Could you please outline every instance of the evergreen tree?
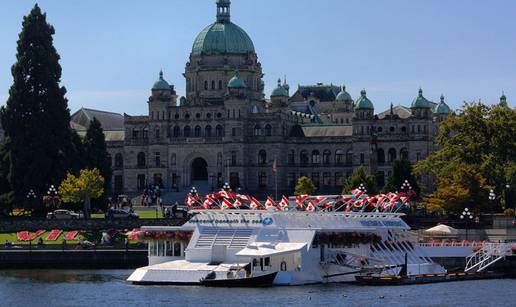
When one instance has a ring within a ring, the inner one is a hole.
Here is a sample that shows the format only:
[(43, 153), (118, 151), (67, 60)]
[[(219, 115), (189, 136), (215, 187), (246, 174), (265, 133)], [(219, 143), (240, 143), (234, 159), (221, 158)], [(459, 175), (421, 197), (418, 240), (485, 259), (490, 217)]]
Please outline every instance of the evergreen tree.
[(413, 175), (411, 162), (406, 159), (392, 161), (390, 174), (388, 177), (387, 182), (382, 191), (384, 193), (393, 192), (397, 191), (402, 192), (401, 188), (406, 179), (414, 191), (419, 196), (419, 188), (416, 177)]
[(360, 166), (355, 169), (351, 175), (347, 179), (344, 186), (343, 190), (343, 194), (347, 194), (354, 189), (358, 188), (362, 183), (366, 189), (368, 194), (372, 195), (377, 194), (378, 190), (376, 184), (376, 180), (375, 176), (371, 175), (367, 175), (363, 167), (364, 166)]
[(97, 168), (104, 179), (104, 191), (109, 192), (110, 190), (111, 177), (112, 173), (111, 164), (111, 158), (108, 153), (105, 138), (101, 124), (96, 118), (93, 118), (87, 130), (84, 142), (84, 156), (86, 168), (90, 169)]
[(298, 178), (295, 188), (295, 194), (296, 196), (303, 195), (311, 195), (315, 192), (316, 188), (314, 184), (311, 180), (311, 179), (305, 176), (301, 176), (303, 177)]
[(53, 45), (54, 28), (46, 22), (46, 16), (36, 4), (29, 14), (23, 18), (22, 28), (17, 45), (17, 62), (12, 66), (13, 84), (9, 91), (9, 97), (5, 106), (0, 111), (1, 121), (6, 137), (6, 151), (8, 152), (9, 166), (8, 180), (14, 192), (14, 200), (17, 205), (21, 204), (29, 190), (33, 189), (39, 195), (45, 193), (49, 185), (61, 182), (75, 157), (75, 149), (72, 143), (72, 132), (69, 124), (70, 120), (70, 114), (65, 96), (66, 89), (60, 86), (61, 75), (60, 58)]

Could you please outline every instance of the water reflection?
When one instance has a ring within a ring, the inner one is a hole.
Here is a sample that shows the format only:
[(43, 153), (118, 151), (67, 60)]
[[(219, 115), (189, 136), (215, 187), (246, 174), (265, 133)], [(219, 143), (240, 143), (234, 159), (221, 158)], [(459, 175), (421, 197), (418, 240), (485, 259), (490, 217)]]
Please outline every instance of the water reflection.
[(10, 270), (0, 272), (0, 279), (7, 278), (12, 278), (21, 280), (25, 280), (33, 282), (48, 283), (103, 283), (118, 280), (125, 280), (126, 276), (121, 272), (118, 274), (110, 272), (112, 274), (107, 274), (106, 271), (88, 271), (56, 270), (15, 270), (9, 271)]

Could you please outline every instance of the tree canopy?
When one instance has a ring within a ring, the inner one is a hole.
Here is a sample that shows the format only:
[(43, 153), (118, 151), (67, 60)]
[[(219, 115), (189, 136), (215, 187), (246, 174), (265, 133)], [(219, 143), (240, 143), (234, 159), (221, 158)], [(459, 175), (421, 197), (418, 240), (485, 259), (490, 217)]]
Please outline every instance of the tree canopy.
[(316, 188), (314, 184), (311, 180), (311, 179), (305, 176), (303, 176), (298, 178), (295, 188), (295, 194), (296, 196), (303, 195), (311, 195), (315, 192)]
[[(516, 186), (516, 112), (505, 104), (489, 106), (481, 103), (466, 103), (457, 115), (450, 115), (441, 124), (437, 140), (438, 150), (416, 165), (415, 171), (421, 174), (427, 173), (437, 178), (437, 191), (429, 198), (435, 209), (439, 207), (462, 210), (462, 207), (488, 203), (488, 191), (493, 187), (497, 196), (497, 204), (505, 204), (504, 195), (509, 184), (509, 194), (514, 194)], [(496, 207), (501, 210), (501, 205)], [(454, 193), (458, 197), (453, 197)]]
[(353, 172), (346, 180), (343, 190), (344, 194), (348, 193), (357, 188), (362, 184), (363, 184), (369, 194), (377, 194), (378, 190), (376, 183), (376, 178), (372, 175), (368, 175), (363, 167), (364, 166), (358, 166)]
[(411, 187), (418, 196), (419, 194), (419, 186), (417, 180), (412, 171), (412, 166), (410, 162), (406, 159), (402, 159), (400, 160), (396, 160), (392, 162), (390, 175), (388, 176), (387, 181), (382, 191), (384, 193), (399, 191), (402, 192), (401, 188), (406, 179)]
[(59, 63), (60, 57), (53, 45), (54, 28), (46, 20), (46, 16), (36, 4), (29, 14), (23, 18), (22, 28), (17, 45), (16, 63), (12, 67), (13, 84), (9, 91), (9, 97), (5, 106), (0, 109), (0, 116), (6, 139), (4, 146), (2, 160), (8, 165), (2, 171), (13, 190), (12, 197), (6, 197), (19, 204), (23, 202), (29, 190), (34, 190), (39, 195), (43, 195), (50, 185), (59, 183), (65, 176), (67, 171), (76, 167), (75, 160), (76, 148), (72, 141), (73, 133), (70, 127), (70, 114), (65, 96), (67, 90), (60, 85), (61, 79), (61, 67)]
[(80, 171), (80, 176), (77, 177), (70, 173), (68, 173), (66, 178), (60, 185), (58, 190), (62, 200), (66, 203), (73, 203), (84, 202), (84, 211), (85, 217), (89, 217), (90, 204), (90, 200), (101, 197), (104, 192), (104, 179), (97, 168), (95, 168), (90, 170), (84, 169)]
[(84, 140), (84, 159), (86, 168), (97, 168), (105, 179), (104, 188), (106, 192), (110, 190), (110, 185), (112, 172), (111, 167), (111, 158), (108, 153), (105, 138), (101, 124), (96, 118), (93, 118), (87, 130)]

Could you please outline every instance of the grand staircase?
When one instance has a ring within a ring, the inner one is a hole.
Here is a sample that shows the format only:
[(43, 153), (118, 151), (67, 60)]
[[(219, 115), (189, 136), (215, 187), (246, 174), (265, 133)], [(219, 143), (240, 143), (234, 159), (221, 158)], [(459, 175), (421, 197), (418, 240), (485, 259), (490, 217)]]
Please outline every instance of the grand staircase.
[(481, 272), (497, 262), (512, 254), (512, 243), (486, 243), (483, 247), (466, 258), (466, 263), (465, 272)]

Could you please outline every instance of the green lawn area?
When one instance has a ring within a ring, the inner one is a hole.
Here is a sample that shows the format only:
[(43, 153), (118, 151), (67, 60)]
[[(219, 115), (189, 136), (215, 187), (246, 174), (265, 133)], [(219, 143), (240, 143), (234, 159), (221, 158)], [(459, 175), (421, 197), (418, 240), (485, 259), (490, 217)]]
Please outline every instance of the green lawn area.
[[(0, 234), (0, 244), (3, 245), (7, 239), (8, 240), (10, 241), (14, 244), (29, 244), (29, 242), (27, 241), (19, 241), (18, 242), (16, 233), (12, 233), (8, 234)], [(32, 242), (33, 245), (38, 243), (39, 237), (43, 239), (45, 244), (62, 244), (65, 234), (66, 236), (67, 231), (65, 231), (58, 237), (56, 241), (45, 241), (45, 238), (49, 235), (50, 231), (48, 231), (43, 234), (34, 240)], [(67, 241), (67, 244), (76, 244), (79, 242), (76, 240), (72, 241)], [(77, 237), (80, 237), (80, 235), (77, 235)]]
[[(156, 217), (156, 211), (136, 211), (136, 214), (142, 219), (155, 219)], [(92, 219), (104, 219), (106, 215), (102, 214), (93, 214), (91, 215)], [(163, 218), (163, 215), (161, 211), (158, 211), (157, 216), (157, 218)]]

